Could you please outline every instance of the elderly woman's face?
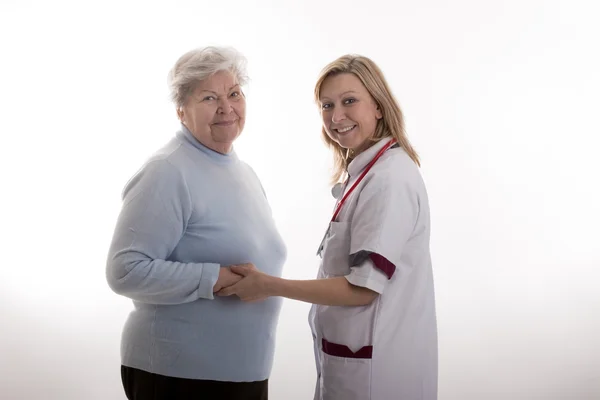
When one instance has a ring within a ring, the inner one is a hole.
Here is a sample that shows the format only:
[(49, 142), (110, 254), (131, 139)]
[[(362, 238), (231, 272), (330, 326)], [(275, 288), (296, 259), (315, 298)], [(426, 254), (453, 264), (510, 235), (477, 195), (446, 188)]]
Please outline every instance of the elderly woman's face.
[(198, 140), (207, 147), (224, 154), (229, 152), (234, 141), (242, 132), (245, 121), (245, 99), (240, 87), (234, 75), (228, 71), (221, 71), (202, 81), (188, 98), (182, 110), (181, 118), (183, 123)]

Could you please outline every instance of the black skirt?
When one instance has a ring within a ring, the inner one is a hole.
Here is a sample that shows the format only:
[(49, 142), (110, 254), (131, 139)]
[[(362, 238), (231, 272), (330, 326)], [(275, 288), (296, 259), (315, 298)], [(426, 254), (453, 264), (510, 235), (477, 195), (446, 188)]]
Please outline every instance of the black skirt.
[(188, 379), (164, 376), (125, 366), (121, 366), (121, 377), (126, 396), (130, 400), (268, 400), (268, 380), (252, 382), (229, 382)]

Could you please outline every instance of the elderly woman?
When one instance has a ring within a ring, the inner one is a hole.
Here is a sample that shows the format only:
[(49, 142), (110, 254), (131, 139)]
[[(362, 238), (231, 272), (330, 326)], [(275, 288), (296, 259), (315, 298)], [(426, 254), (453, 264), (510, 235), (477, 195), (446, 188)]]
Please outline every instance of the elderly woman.
[(246, 82), (244, 58), (233, 49), (209, 47), (188, 52), (177, 61), (169, 75), (171, 92), (181, 126), (169, 142), (152, 155), (126, 185), (122, 197), (123, 203), (109, 251), (106, 273), (108, 284), (114, 292), (133, 300), (133, 309), (124, 326), (121, 348), (121, 373), (125, 392), (129, 399), (187, 399), (214, 398), (251, 400), (266, 399), (274, 351), (275, 331), (281, 304), (277, 297), (257, 304), (244, 303), (236, 298), (217, 297), (212, 294), (238, 281), (241, 277), (231, 272), (231, 266), (248, 265), (274, 276), (279, 276), (286, 256), (286, 248), (276, 228), (262, 185), (252, 169), (236, 155), (232, 145), (244, 129), (246, 100), (242, 88)]

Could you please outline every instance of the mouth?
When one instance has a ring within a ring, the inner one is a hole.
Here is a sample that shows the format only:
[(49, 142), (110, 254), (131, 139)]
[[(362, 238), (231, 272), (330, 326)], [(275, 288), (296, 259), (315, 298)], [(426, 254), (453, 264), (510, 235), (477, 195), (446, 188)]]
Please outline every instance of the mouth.
[(222, 121), (214, 123), (214, 125), (221, 126), (230, 126), (237, 122), (237, 120), (233, 120), (229, 121)]
[(348, 133), (352, 131), (356, 126), (357, 125), (353, 125), (349, 126), (333, 129), (332, 130), (337, 133), (343, 135)]

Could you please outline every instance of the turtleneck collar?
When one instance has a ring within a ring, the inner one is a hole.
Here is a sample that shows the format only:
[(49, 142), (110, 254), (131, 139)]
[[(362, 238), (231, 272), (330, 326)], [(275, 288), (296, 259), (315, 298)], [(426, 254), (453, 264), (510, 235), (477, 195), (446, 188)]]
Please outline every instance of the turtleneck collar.
[(177, 137), (184, 142), (194, 147), (206, 155), (212, 160), (218, 163), (230, 163), (234, 162), (238, 160), (237, 154), (235, 152), (232, 148), (230, 152), (226, 154), (220, 153), (211, 149), (204, 145), (197, 139), (193, 135), (186, 126), (182, 122), (180, 130), (176, 134)]

